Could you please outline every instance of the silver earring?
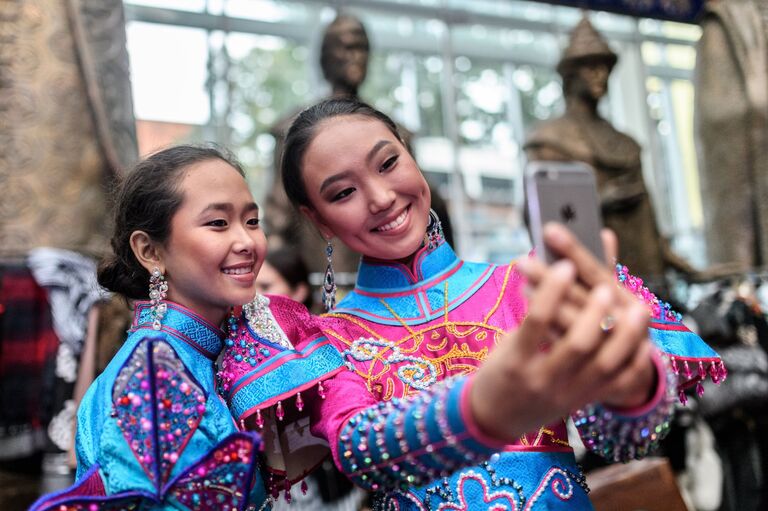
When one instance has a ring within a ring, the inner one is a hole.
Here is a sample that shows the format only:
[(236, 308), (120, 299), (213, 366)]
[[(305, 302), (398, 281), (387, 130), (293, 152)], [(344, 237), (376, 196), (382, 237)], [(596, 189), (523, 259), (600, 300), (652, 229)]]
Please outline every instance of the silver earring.
[(436, 212), (430, 208), (429, 213), (429, 220), (427, 228), (425, 241), (429, 250), (434, 250), (444, 238), (441, 222)]
[(164, 301), (167, 295), (168, 286), (164, 276), (161, 272), (159, 268), (155, 267), (150, 275), (149, 294), (151, 306), (150, 308), (152, 321), (154, 330), (160, 330), (162, 325), (162, 320), (167, 310), (167, 305)]
[(334, 272), (332, 265), (332, 261), (333, 247), (331, 241), (327, 240), (326, 252), (327, 262), (327, 267), (325, 273), (323, 282), (322, 297), (326, 311), (330, 311), (335, 307), (336, 301), (336, 293), (337, 289)]

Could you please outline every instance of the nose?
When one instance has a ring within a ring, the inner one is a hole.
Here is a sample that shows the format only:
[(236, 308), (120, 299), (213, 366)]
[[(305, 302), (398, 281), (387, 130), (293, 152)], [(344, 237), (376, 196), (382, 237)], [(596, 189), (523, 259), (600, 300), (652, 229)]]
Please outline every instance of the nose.
[(248, 254), (254, 252), (257, 243), (256, 240), (256, 236), (263, 235), (261, 230), (255, 231), (241, 224), (239, 224), (233, 231), (233, 242), (232, 247), (234, 252)]
[(383, 182), (379, 181), (372, 184), (369, 190), (369, 211), (374, 214), (384, 211), (392, 207), (396, 198), (395, 192)]

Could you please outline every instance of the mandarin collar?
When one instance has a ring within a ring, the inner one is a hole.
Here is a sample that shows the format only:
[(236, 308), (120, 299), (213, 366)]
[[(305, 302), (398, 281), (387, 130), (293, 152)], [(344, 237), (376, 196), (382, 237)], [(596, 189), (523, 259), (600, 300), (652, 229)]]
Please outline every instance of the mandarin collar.
[[(215, 360), (223, 348), (226, 335), (224, 331), (189, 309), (179, 304), (166, 300), (167, 311), (162, 320), (161, 331), (170, 335), (190, 345), (209, 359)], [(135, 305), (134, 317), (130, 333), (147, 329), (153, 332), (152, 323), (151, 304), (147, 301), (138, 301)]]
[(458, 263), (459, 259), (448, 243), (442, 241), (437, 247), (431, 250), (426, 246), (419, 249), (416, 253), (410, 266), (397, 261), (384, 261), (371, 258), (365, 256), (361, 259), (355, 288), (361, 290), (394, 290), (413, 287), (415, 285), (422, 285), (443, 274)]

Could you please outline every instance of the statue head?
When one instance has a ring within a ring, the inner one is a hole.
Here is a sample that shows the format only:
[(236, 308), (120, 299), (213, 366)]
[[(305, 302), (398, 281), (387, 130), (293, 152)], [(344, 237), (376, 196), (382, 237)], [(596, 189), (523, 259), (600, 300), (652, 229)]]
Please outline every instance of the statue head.
[(569, 44), (565, 50), (557, 66), (558, 73), (562, 76), (565, 95), (578, 95), (597, 102), (607, 92), (608, 78), (617, 60), (617, 55), (611, 50), (606, 41), (595, 29), (585, 15), (571, 33)]
[(369, 41), (365, 29), (360, 20), (353, 16), (341, 13), (327, 28), (323, 38), (320, 57), (322, 70), (325, 78), (332, 86), (334, 90), (345, 90), (354, 95), (366, 77), (369, 53)]

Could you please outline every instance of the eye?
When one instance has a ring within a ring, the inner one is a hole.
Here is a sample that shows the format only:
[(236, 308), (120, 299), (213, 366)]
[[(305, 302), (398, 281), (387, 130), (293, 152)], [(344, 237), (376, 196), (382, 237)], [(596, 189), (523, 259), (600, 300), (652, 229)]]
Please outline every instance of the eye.
[(398, 159), (398, 155), (395, 155), (385, 160), (383, 164), (382, 163), (381, 171), (387, 171), (391, 169), (396, 164)]
[(341, 191), (338, 193), (332, 196), (331, 201), (331, 202), (335, 202), (340, 200), (343, 199), (351, 194), (355, 189), (350, 187), (351, 188), (346, 188)]
[(217, 219), (207, 222), (205, 225), (213, 227), (226, 227), (227, 225), (227, 221), (223, 219)]
[(254, 226), (258, 227), (260, 225), (260, 221), (258, 217), (252, 217), (254, 218), (249, 218), (246, 222), (247, 225), (250, 226)]

